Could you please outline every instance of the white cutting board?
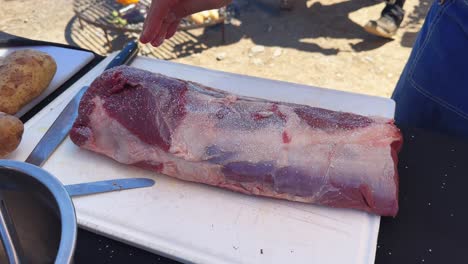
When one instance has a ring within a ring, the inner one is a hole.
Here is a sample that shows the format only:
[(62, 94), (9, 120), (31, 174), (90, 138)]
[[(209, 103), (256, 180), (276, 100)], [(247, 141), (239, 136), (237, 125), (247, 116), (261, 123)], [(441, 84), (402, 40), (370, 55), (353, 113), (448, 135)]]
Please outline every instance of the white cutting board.
[(0, 48), (0, 57), (4, 57), (11, 52), (21, 49), (33, 49), (47, 53), (56, 60), (57, 67), (57, 71), (47, 89), (39, 96), (23, 107), (15, 116), (20, 117), (22, 116), (30, 110), (58, 88), (86, 65), (94, 58), (94, 53), (83, 51), (52, 46), (28, 46), (25, 47)]
[[(203, 263), (299, 263), (337, 264), (374, 263), (380, 217), (359, 211), (328, 208), (279, 200), (249, 196), (200, 184), (184, 182), (168, 177), (117, 163), (108, 158), (78, 148), (67, 138), (46, 164), (45, 168), (66, 184), (117, 178), (138, 177), (152, 177), (157, 181), (154, 187), (74, 198), (79, 225), (87, 229), (150, 251), (188, 262)], [(139, 57), (134, 61), (133, 66), (208, 85), (246, 95), (306, 104), (363, 114), (393, 117), (394, 104), (392, 100), (237, 75), (209, 70), (170, 62)], [(20, 148), (11, 158), (23, 161), (71, 97), (79, 88), (93, 80), (109, 61), (109, 57), (27, 123), (25, 135)]]

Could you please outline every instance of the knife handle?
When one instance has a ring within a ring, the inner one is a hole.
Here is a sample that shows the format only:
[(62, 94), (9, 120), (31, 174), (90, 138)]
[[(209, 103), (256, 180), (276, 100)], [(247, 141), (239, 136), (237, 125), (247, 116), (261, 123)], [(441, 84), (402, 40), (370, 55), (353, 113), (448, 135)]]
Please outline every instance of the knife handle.
[(138, 45), (137, 41), (133, 40), (129, 42), (125, 45), (125, 46), (119, 53), (116, 57), (114, 57), (112, 61), (109, 63), (105, 69), (106, 70), (110, 69), (117, 66), (126, 64), (130, 61), (137, 55), (138, 51)]

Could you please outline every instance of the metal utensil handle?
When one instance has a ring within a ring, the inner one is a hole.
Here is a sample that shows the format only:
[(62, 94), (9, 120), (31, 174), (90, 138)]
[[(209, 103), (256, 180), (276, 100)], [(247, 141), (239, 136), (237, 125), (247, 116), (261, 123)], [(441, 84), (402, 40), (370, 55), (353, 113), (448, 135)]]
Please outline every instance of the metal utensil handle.
[(41, 167), (43, 164), (51, 155), (60, 144), (67, 136), (77, 116), (77, 111), (79, 103), (88, 86), (84, 86), (73, 98), (67, 105), (41, 139), (34, 149), (25, 161), (25, 162)]
[(85, 183), (69, 185), (66, 185), (65, 187), (70, 196), (79, 196), (100, 193), (108, 192), (138, 188), (149, 187), (154, 185), (155, 181), (151, 179), (145, 178), (130, 178), (128, 179), (121, 179), (101, 181)]
[(138, 42), (134, 40), (128, 42), (122, 50), (113, 59), (106, 67), (105, 70), (107, 70), (117, 66), (126, 64), (130, 61), (137, 55), (138, 51)]
[(2, 244), (9, 262), (11, 264), (17, 264), (21, 263), (24, 259), (23, 251), (19, 242), (18, 236), (12, 220), (9, 213), (4, 200), (0, 194), (0, 233)]

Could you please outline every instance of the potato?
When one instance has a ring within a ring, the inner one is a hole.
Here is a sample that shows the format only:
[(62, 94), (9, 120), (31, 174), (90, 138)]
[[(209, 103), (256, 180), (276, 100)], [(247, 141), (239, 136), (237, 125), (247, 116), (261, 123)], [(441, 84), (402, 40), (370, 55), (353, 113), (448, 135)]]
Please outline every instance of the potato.
[(17, 118), (13, 116), (0, 112), (0, 158), (4, 157), (12, 152), (17, 148), (21, 141), (24, 129), (23, 123)]
[(210, 16), (210, 12), (207, 10), (199, 12), (203, 17), (204, 19), (208, 19)]
[(219, 13), (217, 9), (212, 9), (214, 10), (209, 10), (209, 14), (210, 14), (209, 16), (211, 20), (216, 21), (219, 19)]
[(41, 94), (48, 87), (56, 72), (57, 68), (56, 63), (52, 57), (46, 53), (30, 49), (26, 49), (13, 52), (0, 61), (0, 112), (4, 112), (8, 114), (14, 115), (25, 105)]
[(192, 14), (190, 17), (190, 18), (195, 24), (199, 25), (204, 23), (204, 17), (199, 13), (195, 13), (197, 14)]

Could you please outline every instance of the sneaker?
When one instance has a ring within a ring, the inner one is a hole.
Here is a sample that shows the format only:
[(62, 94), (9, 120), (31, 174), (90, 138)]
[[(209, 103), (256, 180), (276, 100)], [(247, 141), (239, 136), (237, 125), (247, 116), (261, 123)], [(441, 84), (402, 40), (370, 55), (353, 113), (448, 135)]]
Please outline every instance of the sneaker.
[(398, 26), (392, 18), (387, 16), (383, 16), (376, 20), (377, 21), (372, 20), (367, 23), (364, 27), (365, 30), (369, 33), (380, 37), (387, 38), (392, 38), (392, 36), (394, 36), (397, 31), (399, 27)]

